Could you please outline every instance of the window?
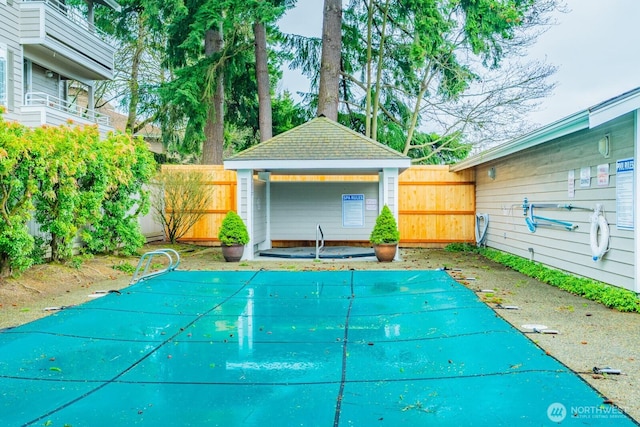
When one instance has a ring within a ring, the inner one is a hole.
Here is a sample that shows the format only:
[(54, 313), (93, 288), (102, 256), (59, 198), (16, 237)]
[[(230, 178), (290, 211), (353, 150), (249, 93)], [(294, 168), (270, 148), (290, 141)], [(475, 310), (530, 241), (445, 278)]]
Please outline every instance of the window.
[(6, 46), (0, 44), (0, 104), (6, 106), (8, 103), (7, 95), (8, 91), (8, 70), (7, 51)]

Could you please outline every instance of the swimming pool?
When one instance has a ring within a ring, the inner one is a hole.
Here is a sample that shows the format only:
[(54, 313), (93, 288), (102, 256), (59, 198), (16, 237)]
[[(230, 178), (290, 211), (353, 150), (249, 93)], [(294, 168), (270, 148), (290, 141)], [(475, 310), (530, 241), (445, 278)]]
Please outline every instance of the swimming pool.
[(178, 270), (137, 283), (121, 291), (0, 333), (0, 425), (7, 426), (160, 426), (299, 426), (548, 425), (560, 422), (567, 425), (636, 425), (629, 417), (603, 402), (604, 398), (568, 369), (499, 317), (470, 291), (441, 271), (246, 271), (230, 272)]

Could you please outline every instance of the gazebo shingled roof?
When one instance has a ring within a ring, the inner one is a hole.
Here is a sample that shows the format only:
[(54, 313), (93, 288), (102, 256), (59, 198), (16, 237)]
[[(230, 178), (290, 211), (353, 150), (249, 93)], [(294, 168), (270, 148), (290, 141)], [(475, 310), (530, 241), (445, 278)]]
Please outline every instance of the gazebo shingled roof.
[(319, 117), (241, 152), (229, 158), (225, 162), (251, 161), (269, 160), (280, 161), (284, 160), (321, 161), (344, 160), (354, 161), (363, 160), (398, 160), (407, 161), (408, 157), (390, 148), (325, 117)]

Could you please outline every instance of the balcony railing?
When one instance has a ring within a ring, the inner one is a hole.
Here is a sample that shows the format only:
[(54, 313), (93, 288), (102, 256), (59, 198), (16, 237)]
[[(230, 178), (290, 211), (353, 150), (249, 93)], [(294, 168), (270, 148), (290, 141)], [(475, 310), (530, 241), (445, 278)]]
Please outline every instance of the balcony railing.
[(89, 21), (80, 10), (72, 6), (66, 4), (58, 0), (24, 0), (25, 2), (34, 3), (44, 3), (50, 9), (63, 16), (77, 25), (86, 30), (99, 36), (104, 41), (111, 42), (111, 37), (106, 33), (95, 26), (94, 23)]
[(62, 99), (44, 93), (34, 92), (30, 92), (25, 95), (25, 106), (42, 106), (74, 116), (101, 125), (110, 126), (110, 117), (98, 113), (94, 110), (82, 107)]

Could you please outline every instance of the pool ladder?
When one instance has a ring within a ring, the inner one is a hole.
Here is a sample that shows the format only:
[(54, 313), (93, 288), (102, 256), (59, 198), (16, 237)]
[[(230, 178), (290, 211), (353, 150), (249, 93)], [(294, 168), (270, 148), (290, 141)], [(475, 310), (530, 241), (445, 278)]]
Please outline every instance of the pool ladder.
[[(180, 257), (178, 252), (172, 249), (164, 248), (166, 249), (160, 249), (148, 252), (142, 255), (140, 259), (131, 281), (130, 284), (134, 284), (139, 281), (147, 279), (169, 272), (173, 271), (180, 265)], [(156, 271), (149, 272), (152, 260), (157, 256), (163, 256), (167, 258), (169, 262), (168, 266), (166, 268)]]
[(315, 259), (318, 260), (320, 259), (320, 253), (324, 248), (324, 235), (321, 227), (320, 224), (317, 224), (316, 229), (316, 242)]

